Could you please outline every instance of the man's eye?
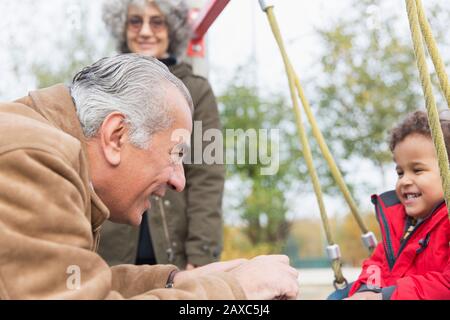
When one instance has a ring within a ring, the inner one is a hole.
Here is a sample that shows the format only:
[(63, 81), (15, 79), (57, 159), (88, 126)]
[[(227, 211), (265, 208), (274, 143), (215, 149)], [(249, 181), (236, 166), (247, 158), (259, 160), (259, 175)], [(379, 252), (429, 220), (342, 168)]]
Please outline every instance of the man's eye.
[(182, 162), (185, 156), (185, 148), (182, 146), (177, 146), (173, 148), (174, 149), (170, 152), (170, 156), (172, 160), (172, 163), (177, 164), (183, 163)]

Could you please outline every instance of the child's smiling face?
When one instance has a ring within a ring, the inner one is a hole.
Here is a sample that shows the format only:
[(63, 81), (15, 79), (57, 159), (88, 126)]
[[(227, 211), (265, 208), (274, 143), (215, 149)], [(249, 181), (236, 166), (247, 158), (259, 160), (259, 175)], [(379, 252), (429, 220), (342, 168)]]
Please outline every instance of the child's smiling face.
[(414, 218), (422, 218), (431, 212), (431, 210), (444, 198), (443, 191), (435, 148), (430, 137), (418, 133), (414, 133), (409, 135), (402, 141), (398, 143), (393, 151), (398, 177), (396, 188), (396, 192), (398, 197), (404, 206), (408, 215)]

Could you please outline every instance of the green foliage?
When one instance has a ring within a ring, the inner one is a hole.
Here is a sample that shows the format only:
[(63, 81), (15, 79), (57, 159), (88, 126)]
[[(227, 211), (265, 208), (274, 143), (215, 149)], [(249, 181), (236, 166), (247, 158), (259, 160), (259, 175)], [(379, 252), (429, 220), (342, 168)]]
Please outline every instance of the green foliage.
[[(320, 62), (325, 78), (319, 85), (319, 116), (326, 139), (333, 148), (333, 152), (338, 159), (346, 159), (362, 157), (369, 159), (383, 172), (383, 166), (392, 160), (387, 141), (389, 129), (409, 112), (425, 106), (419, 83), (418, 74), (407, 24), (400, 23), (402, 17), (392, 11), (386, 10), (387, 0), (355, 0), (351, 5), (353, 15), (340, 18), (333, 24), (317, 31), (324, 46), (324, 54)], [(448, 7), (445, 15), (436, 8), (442, 8), (437, 4), (429, 11), (430, 21), (441, 20), (448, 16)], [(443, 32), (441, 24), (435, 23), (434, 28), (438, 36)]]
[(58, 54), (63, 54), (65, 58), (63, 63), (54, 64), (51, 60), (45, 62), (33, 63), (31, 69), (37, 81), (38, 88), (43, 88), (51, 86), (57, 83), (69, 83), (72, 79), (76, 72), (80, 71), (84, 67), (94, 62), (100, 56), (108, 56), (112, 52), (111, 48), (103, 48), (99, 46), (96, 40), (89, 37), (87, 14), (88, 7), (80, 5), (79, 7), (81, 20), (71, 29), (72, 36), (68, 38), (59, 38), (55, 46), (58, 50)]
[[(286, 190), (290, 190), (296, 181), (304, 177), (297, 168), (302, 160), (292, 123), (286, 115), (290, 115), (290, 107), (286, 105), (281, 96), (273, 96), (269, 98), (263, 98), (258, 94), (256, 89), (245, 85), (238, 85), (235, 79), (220, 98), (224, 135), (227, 129), (241, 129), (245, 131), (249, 129), (279, 129), (279, 171), (274, 175), (261, 175), (261, 169), (266, 166), (259, 161), (255, 164), (249, 164), (247, 152), (245, 164), (228, 164), (228, 174), (232, 176), (238, 176), (241, 181), (249, 182), (250, 190), (248, 196), (244, 196), (237, 208), (241, 218), (246, 224), (245, 233), (253, 244), (264, 243), (270, 244), (274, 251), (284, 243), (288, 235), (289, 229), (289, 223), (287, 218), (288, 208), (286, 202)], [(225, 145), (227, 153), (231, 152), (232, 142), (228, 139)], [(247, 143), (246, 151), (253, 147)], [(256, 141), (258, 153), (261, 146)], [(269, 134), (268, 145), (272, 142)]]

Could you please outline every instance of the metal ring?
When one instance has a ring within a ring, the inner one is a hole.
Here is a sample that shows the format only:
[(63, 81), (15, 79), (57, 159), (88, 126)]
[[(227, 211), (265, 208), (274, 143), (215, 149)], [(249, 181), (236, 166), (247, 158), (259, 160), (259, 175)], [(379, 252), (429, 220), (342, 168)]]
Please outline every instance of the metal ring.
[(336, 290), (340, 290), (344, 289), (348, 286), (348, 282), (344, 277), (344, 282), (342, 283), (338, 283), (336, 279), (333, 281), (333, 285), (335, 289)]

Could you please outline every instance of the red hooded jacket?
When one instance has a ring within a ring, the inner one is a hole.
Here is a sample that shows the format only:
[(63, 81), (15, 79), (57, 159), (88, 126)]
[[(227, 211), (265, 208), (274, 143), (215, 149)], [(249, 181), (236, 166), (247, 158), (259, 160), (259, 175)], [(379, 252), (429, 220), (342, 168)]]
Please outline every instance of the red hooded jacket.
[(441, 299), (450, 300), (450, 224), (445, 203), (440, 203), (427, 218), (420, 222), (403, 242), (401, 240), (405, 233), (405, 226), (407, 222), (407, 217), (404, 206), (400, 202), (393, 190), (379, 195), (372, 196), (372, 202), (374, 203), (377, 217), (382, 233), (382, 241), (378, 245), (370, 258), (364, 261), (361, 274), (350, 290), (350, 296), (365, 287), (378, 289), (383, 292), (383, 297), (385, 296), (383, 290), (389, 288), (390, 299), (410, 300), (415, 299)]

